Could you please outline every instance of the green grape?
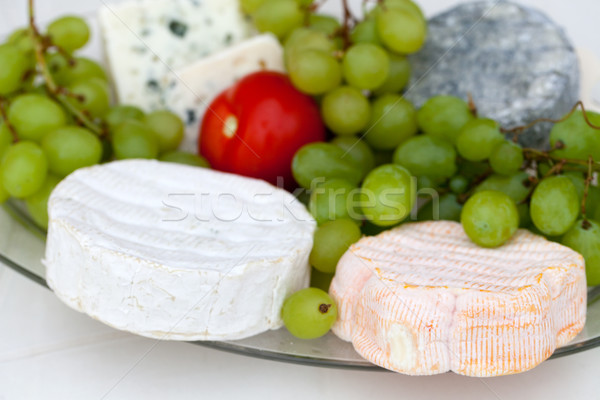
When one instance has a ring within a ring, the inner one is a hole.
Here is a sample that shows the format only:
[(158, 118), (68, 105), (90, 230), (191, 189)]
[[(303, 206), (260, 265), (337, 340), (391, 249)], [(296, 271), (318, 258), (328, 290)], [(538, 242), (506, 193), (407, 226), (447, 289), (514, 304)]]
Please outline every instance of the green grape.
[(298, 4), (300, 6), (304, 8), (306, 8), (310, 6), (315, 1), (313, 0), (295, 0)]
[(569, 178), (562, 176), (553, 176), (542, 180), (535, 189), (532, 196), (530, 204), (530, 212), (532, 221), (537, 228), (546, 235), (556, 236), (561, 235), (568, 231), (575, 221), (580, 212), (579, 201), (575, 187)]
[(379, 46), (368, 43), (360, 43), (352, 46), (347, 50), (344, 56), (342, 64), (343, 75), (349, 85), (353, 86), (359, 89), (374, 89), (382, 85), (387, 78), (389, 72), (390, 60), (387, 53)]
[[(586, 203), (586, 215), (594, 216), (597, 215), (600, 208), (600, 188), (594, 186), (590, 186), (588, 191), (588, 195)], [(596, 217), (592, 218), (598, 220)]]
[[(581, 111), (576, 111), (565, 121), (555, 124), (550, 133), (550, 143), (554, 148), (559, 141), (564, 144), (564, 148), (560, 149), (554, 150), (552, 154), (561, 158), (587, 160), (590, 155), (596, 160), (600, 160), (600, 136), (597, 130), (591, 127), (587, 124)], [(600, 114), (588, 111), (587, 116), (591, 123), (597, 126), (600, 125)]]
[[(579, 202), (581, 204), (584, 196), (586, 184), (584, 174), (580, 172), (569, 171), (562, 174), (566, 177), (570, 179), (574, 186), (576, 190)], [(586, 213), (588, 216), (594, 216), (598, 207), (600, 204), (600, 188), (590, 185), (588, 189), (588, 194), (586, 202)], [(595, 220), (595, 217), (591, 218)]]
[(291, 60), (288, 70), (290, 78), (295, 87), (301, 91), (313, 95), (317, 95), (325, 93), (335, 88), (340, 85), (342, 77), (341, 68), (339, 62), (329, 53), (319, 50), (306, 50), (295, 55)]
[(518, 144), (510, 141), (504, 141), (495, 146), (490, 156), (490, 164), (494, 172), (503, 175), (511, 175), (517, 172), (522, 166), (524, 161), (523, 150)]
[(177, 163), (181, 164), (194, 166), (206, 168), (210, 168), (209, 162), (203, 157), (195, 154), (179, 151), (171, 151), (173, 152), (168, 152), (160, 156), (159, 159), (160, 161)]
[(464, 176), (460, 175), (456, 175), (450, 179), (449, 183), (449, 187), (452, 192), (456, 194), (460, 194), (465, 193), (468, 189), (470, 183), (469, 179)]
[(461, 215), (461, 223), (468, 237), (474, 242), (480, 246), (485, 247), (496, 247), (500, 246), (510, 239), (519, 227), (519, 216), (517, 208), (514, 201), (507, 195), (501, 192), (493, 191), (482, 191), (471, 196), (464, 206)]
[(587, 286), (593, 286), (600, 285), (600, 224), (592, 219), (586, 222), (579, 220), (562, 238), (561, 243), (579, 253), (584, 257), (587, 281)]
[(334, 273), (339, 260), (349, 247), (361, 238), (361, 231), (354, 221), (343, 218), (327, 222), (318, 227), (314, 236), (314, 244), (309, 259), (311, 265), (320, 272), (332, 274)]
[(359, 166), (363, 172), (362, 177), (366, 176), (375, 166), (375, 157), (373, 152), (365, 142), (356, 137), (342, 136), (344, 137), (335, 137), (330, 143), (335, 145), (344, 150), (345, 154), (344, 158), (348, 158), (352, 161), (354, 165)]
[(399, 95), (387, 94), (377, 98), (372, 102), (371, 111), (371, 119), (365, 134), (364, 139), (371, 147), (377, 150), (393, 150), (403, 142), (417, 133), (416, 111), (413, 105)]
[(458, 136), (467, 123), (475, 119), (467, 103), (461, 99), (453, 96), (449, 96), (439, 95), (431, 98), (425, 102), (417, 114), (417, 119), (419, 127), (426, 133), (439, 138), (445, 139), (452, 143), (456, 142)]
[(301, 26), (304, 18), (303, 13), (296, 1), (292, 0), (267, 0), (258, 6), (253, 15), (254, 24), (260, 32), (270, 32), (276, 35), (279, 39), (283, 39), (295, 28)]
[(496, 122), (488, 119), (477, 119), (469, 122), (465, 125), (459, 134), (456, 141), (456, 146), (459, 154), (467, 160), (476, 162), (488, 159), (496, 146), (504, 141), (504, 138), (500, 131)]
[(408, 169), (413, 175), (420, 176), (424, 175), (434, 178), (449, 178), (455, 174), (457, 170), (456, 159), (456, 152), (451, 144), (444, 140), (433, 137), (429, 135), (418, 135), (407, 140), (398, 147), (394, 154), (393, 160), (395, 164), (401, 165)]
[(250, 15), (254, 13), (258, 8), (260, 6), (266, 1), (264, 0), (240, 0), (240, 5), (242, 9), (243, 12)]
[(369, 122), (370, 118), (370, 103), (358, 89), (348, 86), (341, 86), (326, 94), (322, 100), (321, 105), (321, 113), (325, 124), (332, 132), (338, 135), (353, 135), (363, 130)]
[(87, 111), (94, 117), (101, 117), (105, 115), (110, 108), (110, 99), (109, 90), (106, 82), (98, 78), (93, 78), (83, 81), (79, 81), (68, 87), (70, 91), (74, 95), (82, 97), (80, 99), (70, 98), (68, 100), (79, 109)]
[(420, 50), (425, 41), (427, 31), (426, 22), (420, 17), (414, 13), (408, 10), (396, 9), (389, 8), (378, 13), (376, 17), (377, 32), (380, 39), (386, 47), (392, 51), (403, 54), (410, 54)]
[(113, 144), (113, 149), (116, 159), (122, 159), (143, 158), (150, 159), (158, 157), (158, 140), (152, 130), (143, 123), (135, 120), (129, 120), (119, 125), (112, 134)]
[(374, 18), (370, 18), (362, 21), (355, 26), (352, 31), (350, 35), (350, 39), (352, 43), (368, 43), (380, 46), (383, 46), (378, 36), (377, 31), (376, 22)]
[(13, 32), (8, 39), (6, 43), (14, 45), (19, 48), (21, 52), (25, 55), (28, 61), (28, 69), (32, 69), (35, 68), (36, 62), (35, 49), (35, 45), (33, 40), (30, 34), (29, 28), (23, 28)]
[(0, 65), (2, 66), (0, 69), (0, 96), (6, 96), (18, 90), (24, 83), (24, 77), (30, 66), (30, 62), (26, 53), (21, 50), (18, 46), (11, 44), (0, 45)]
[(92, 78), (98, 78), (104, 81), (108, 81), (107, 76), (103, 68), (96, 62), (87, 58), (79, 57), (73, 57), (74, 64), (70, 64), (64, 56), (59, 53), (55, 53), (50, 55), (47, 62), (52, 75), (58, 85), (65, 86), (69, 86), (75, 84), (76, 82), (88, 80)]
[(311, 267), (310, 287), (317, 288), (322, 290), (326, 292), (328, 291), (332, 280), (334, 276), (333, 274), (327, 274), (319, 271), (313, 267), (312, 269)]
[(47, 133), (57, 128), (64, 126), (67, 122), (67, 118), (61, 106), (54, 101), (44, 96), (37, 94), (25, 94), (17, 96), (12, 102), (8, 110), (8, 120), (15, 129), (21, 139), (26, 140), (39, 141)]
[(302, 339), (312, 339), (320, 337), (326, 334), (337, 319), (337, 307), (329, 295), (321, 289), (313, 288), (305, 288), (293, 294), (285, 300), (282, 309), (282, 318), (286, 327), (291, 334)]
[(434, 198), (419, 209), (417, 216), (417, 221), (442, 220), (454, 221), (459, 222), (463, 205), (459, 203), (456, 194), (452, 193), (448, 193), (441, 196), (437, 200)]
[(415, 183), (412, 178), (408, 170), (398, 165), (392, 164), (387, 164), (376, 168), (369, 173), (362, 184), (361, 193), (361, 205), (364, 216), (373, 223), (380, 226), (392, 226), (404, 220), (410, 213), (415, 203), (416, 193)]
[(331, 55), (335, 50), (335, 44), (325, 33), (304, 27), (302, 27), (294, 30), (288, 37), (285, 42), (284, 47), (285, 62), (288, 67), (292, 64), (293, 58), (297, 55), (307, 50), (319, 50)]
[(356, 186), (342, 179), (330, 179), (312, 190), (309, 201), (308, 209), (319, 225), (342, 218), (351, 218), (356, 220), (360, 218), (359, 211), (353, 208), (353, 200), (352, 195), (358, 192)]
[(417, 177), (417, 187), (420, 192), (422, 191), (424, 193), (418, 193), (419, 196), (424, 197), (429, 196), (430, 192), (430, 189), (437, 190), (439, 184), (438, 180), (428, 176), (422, 175)]
[(169, 152), (177, 149), (183, 139), (184, 133), (184, 125), (180, 118), (172, 112), (165, 110), (159, 110), (146, 115), (144, 122), (155, 133), (158, 141), (159, 153)]
[(385, 9), (396, 9), (401, 10), (408, 11), (419, 17), (425, 21), (425, 15), (417, 4), (410, 0), (385, 0), (377, 6), (372, 9), (367, 15), (368, 18), (375, 17)]
[(379, 96), (389, 93), (398, 93), (404, 89), (409, 82), (411, 71), (411, 65), (407, 58), (403, 56), (390, 53), (388, 55), (390, 59), (390, 65), (387, 77), (383, 84), (374, 90), (374, 95)]
[(502, 192), (508, 195), (515, 203), (519, 203), (526, 199), (530, 192), (529, 175), (524, 172), (519, 172), (511, 176), (493, 175), (484, 180), (475, 190), (476, 193), (483, 191), (494, 190)]
[(46, 156), (41, 148), (33, 142), (27, 141), (20, 141), (9, 148), (4, 155), (0, 169), (0, 181), (5, 189), (12, 197), (23, 198), (30, 196), (40, 189), (46, 178), (48, 168)]
[(0, 163), (3, 157), (3, 156), (8, 149), (11, 145), (13, 141), (13, 137), (11, 132), (6, 124), (0, 121)]
[(522, 228), (528, 228), (532, 224), (529, 205), (526, 203), (519, 203), (518, 205), (517, 203), (517, 208), (519, 215), (519, 222), (520, 220), (519, 227)]
[(48, 27), (47, 32), (53, 44), (57, 45), (64, 50), (70, 53), (83, 47), (87, 44), (90, 36), (90, 30), (86, 22), (82, 18), (75, 16), (64, 16), (52, 22)]
[(47, 134), (42, 141), (42, 147), (47, 157), (49, 170), (60, 177), (64, 177), (76, 170), (80, 168), (93, 165), (99, 163), (101, 159), (103, 150), (101, 142), (99, 138), (89, 130), (80, 127), (72, 126), (66, 126), (58, 129)]
[(104, 117), (104, 119), (108, 126), (111, 131), (115, 129), (122, 123), (129, 120), (135, 120), (142, 121), (145, 116), (144, 112), (136, 106), (128, 105), (118, 105), (111, 108)]
[(26, 198), (25, 201), (26, 207), (29, 214), (35, 223), (40, 227), (44, 229), (48, 229), (48, 200), (51, 193), (61, 180), (60, 178), (53, 175), (48, 175), (41, 188), (32, 195)]
[(320, 14), (310, 13), (308, 23), (310, 28), (324, 33), (330, 37), (332, 37), (341, 27), (340, 22), (334, 17), (328, 15), (324, 15)]
[(1, 204), (7, 201), (10, 197), (10, 195), (6, 190), (3, 185), (1, 181), (0, 182), (0, 204)]
[(336, 178), (343, 179), (354, 185), (358, 185), (363, 175), (363, 170), (359, 165), (355, 165), (351, 157), (345, 156), (346, 152), (339, 147), (329, 143), (316, 142), (304, 146), (298, 150), (293, 159), (292, 164), (292, 168), (293, 176), (300, 186), (306, 189), (310, 189), (312, 185), (316, 184), (319, 179), (323, 182), (330, 179)]

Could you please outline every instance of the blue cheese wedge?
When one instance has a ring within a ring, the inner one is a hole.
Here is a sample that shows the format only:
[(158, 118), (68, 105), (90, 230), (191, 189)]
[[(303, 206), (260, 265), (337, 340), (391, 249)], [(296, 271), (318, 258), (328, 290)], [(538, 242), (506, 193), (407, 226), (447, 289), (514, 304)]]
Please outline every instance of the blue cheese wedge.
[(292, 195), (263, 181), (201, 168), (149, 160), (126, 160), (80, 169), (63, 180), (53, 192), (49, 201), (49, 223), (45, 259), (47, 283), (59, 298), (71, 307), (116, 328), (149, 337), (170, 340), (231, 340), (240, 339), (282, 326), (281, 309), (284, 300), (292, 293), (308, 285), (310, 269), (308, 261), (316, 223), (303, 205)]
[(249, 37), (253, 33), (250, 24), (243, 16), (237, 0), (139, 0), (116, 5), (106, 3), (100, 8), (99, 17), (107, 62), (114, 82), (117, 98), (120, 103), (135, 105), (147, 111), (167, 108), (164, 94), (171, 82), (170, 76), (179, 69)]
[(182, 146), (183, 150), (196, 151), (199, 126), (211, 102), (216, 96), (248, 74), (262, 70), (285, 72), (283, 60), (283, 49), (276, 37), (270, 34), (263, 34), (244, 41), (197, 62), (176, 72), (174, 77), (166, 92), (166, 99), (169, 108), (180, 116), (186, 124), (186, 134)]

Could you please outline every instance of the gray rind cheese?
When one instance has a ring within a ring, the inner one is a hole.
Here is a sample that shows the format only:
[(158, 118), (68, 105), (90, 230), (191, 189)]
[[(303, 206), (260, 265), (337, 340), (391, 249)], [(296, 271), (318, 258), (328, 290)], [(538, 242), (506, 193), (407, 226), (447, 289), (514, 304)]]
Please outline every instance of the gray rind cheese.
[[(505, 129), (525, 125), (539, 118), (558, 119), (568, 112), (579, 99), (579, 70), (577, 56), (569, 40), (561, 28), (540, 12), (507, 1), (484, 1), (462, 4), (428, 20), (428, 38), (422, 50), (410, 57), (413, 73), (405, 97), (419, 107), (430, 97), (441, 94), (458, 96), (464, 99), (471, 93), (480, 115), (498, 120)], [(531, 147), (547, 147), (550, 124), (542, 123), (527, 131), (520, 139), (523, 145)]]
[(45, 258), (48, 285), (61, 300), (73, 308), (116, 328), (149, 337), (170, 340), (231, 340), (240, 339), (283, 326), (280, 314), (283, 300), (292, 293), (307, 286), (310, 272), (308, 260), (316, 224), (304, 206), (289, 193), (262, 181), (200, 168), (148, 160), (127, 160), (81, 169), (64, 179), (53, 192), (49, 201), (49, 225)]

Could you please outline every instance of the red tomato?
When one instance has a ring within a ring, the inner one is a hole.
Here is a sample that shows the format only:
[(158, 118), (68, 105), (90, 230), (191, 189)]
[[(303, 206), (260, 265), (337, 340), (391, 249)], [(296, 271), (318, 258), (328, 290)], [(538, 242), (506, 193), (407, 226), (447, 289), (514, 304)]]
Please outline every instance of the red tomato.
[(325, 140), (325, 128), (320, 115), (318, 106), (312, 98), (296, 90), (287, 76), (277, 72), (263, 71), (248, 75), (231, 87), (220, 94), (212, 103), (206, 113), (200, 129), (199, 153), (206, 158), (214, 169), (266, 180), (273, 184), (280, 184), (289, 189), (295, 186), (291, 171), (292, 158), (298, 149), (308, 143)]

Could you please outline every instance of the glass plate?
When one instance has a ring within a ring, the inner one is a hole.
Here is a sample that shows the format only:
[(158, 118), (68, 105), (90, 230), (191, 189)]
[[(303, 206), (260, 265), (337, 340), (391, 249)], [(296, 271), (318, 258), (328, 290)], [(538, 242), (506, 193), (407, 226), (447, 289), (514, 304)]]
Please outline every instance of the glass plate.
[[(351, 344), (343, 341), (330, 333), (321, 338), (312, 340), (299, 340), (290, 335), (285, 329), (275, 330), (242, 340), (218, 342), (214, 341), (196, 342), (191, 343), (259, 358), (328, 367), (355, 369), (382, 369), (366, 361), (355, 352)], [(45, 286), (45, 269), (41, 262), (45, 246), (45, 233), (31, 222), (24, 211), (21, 204), (17, 202), (9, 202), (0, 209), (0, 261), (38, 283)], [(555, 358), (583, 351), (600, 345), (600, 293), (600, 287), (590, 289), (588, 298), (587, 321), (583, 330), (571, 343), (556, 350), (552, 357)]]

